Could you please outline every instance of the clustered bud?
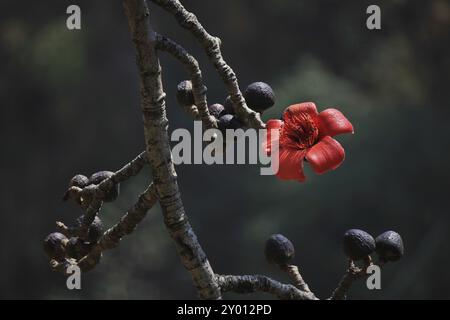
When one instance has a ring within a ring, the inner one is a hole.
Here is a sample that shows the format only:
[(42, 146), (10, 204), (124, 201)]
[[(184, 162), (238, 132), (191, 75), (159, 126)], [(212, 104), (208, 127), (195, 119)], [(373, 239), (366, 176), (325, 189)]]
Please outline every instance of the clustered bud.
[[(111, 177), (114, 173), (110, 171), (99, 171), (101, 172), (94, 173), (89, 179), (89, 185), (97, 185), (99, 184), (106, 179)], [(112, 189), (107, 191), (105, 196), (102, 200), (106, 202), (111, 202), (115, 200), (116, 200), (120, 193), (120, 185), (116, 183)]]
[(391, 261), (397, 261), (402, 257), (404, 253), (404, 249), (403, 242), (401, 236), (397, 233), (393, 231), (387, 231), (379, 235), (376, 239), (376, 251), (382, 261), (386, 262)]
[(59, 232), (55, 232), (50, 234), (44, 239), (44, 243), (43, 247), (45, 252), (50, 259), (54, 259), (58, 261), (63, 261), (65, 257), (66, 252), (65, 247), (68, 241), (67, 237)]
[(224, 113), (225, 109), (223, 105), (218, 103), (211, 105), (208, 107), (209, 111), (209, 113), (217, 119), (219, 119)]
[[(78, 260), (87, 255), (91, 251), (93, 247), (99, 240), (103, 234), (104, 229), (103, 224), (100, 218), (97, 215), (91, 225), (89, 226), (87, 239), (85, 240), (78, 237), (74, 236), (69, 239), (62, 233), (56, 232), (49, 234), (44, 241), (44, 250), (50, 259), (54, 259), (60, 262), (66, 259), (73, 259)], [(83, 219), (83, 215), (77, 219), (77, 224), (79, 225)]]
[(86, 176), (79, 174), (77, 175), (76, 175), (70, 180), (69, 184), (69, 188), (72, 187), (77, 187), (82, 188), (86, 187), (89, 183), (89, 179)]
[(396, 261), (402, 257), (404, 252), (403, 242), (401, 236), (397, 233), (393, 231), (387, 231), (378, 236), (375, 240), (372, 236), (363, 230), (356, 229), (352, 229), (345, 232), (343, 241), (344, 251), (348, 258), (355, 261), (363, 259), (374, 252), (376, 252), (381, 262)]
[(242, 127), (242, 125), (240, 121), (234, 116), (229, 114), (226, 114), (219, 118), (218, 125), (219, 131), (220, 129), (223, 133), (227, 132), (224, 130), (231, 129), (235, 130)]
[(265, 253), (266, 259), (269, 263), (278, 265), (279, 266), (285, 266), (291, 261), (295, 254), (295, 250), (293, 245), (291, 241), (282, 235), (280, 234), (275, 234), (270, 236), (266, 242), (265, 249)]
[(271, 107), (275, 104), (275, 96), (274, 92), (271, 87), (267, 84), (263, 82), (255, 82), (246, 87), (244, 93), (244, 97), (248, 106), (252, 109), (256, 111), (261, 113)]
[(345, 232), (343, 242), (344, 247), (344, 251), (348, 258), (355, 261), (360, 260), (366, 257), (372, 253), (375, 249), (375, 241), (371, 235), (366, 232), (362, 230), (356, 229), (352, 229)]

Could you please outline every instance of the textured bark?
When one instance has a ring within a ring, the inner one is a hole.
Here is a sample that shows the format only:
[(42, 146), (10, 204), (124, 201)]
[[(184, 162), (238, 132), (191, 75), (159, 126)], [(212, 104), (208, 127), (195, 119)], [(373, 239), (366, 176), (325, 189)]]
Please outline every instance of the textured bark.
[(314, 295), (307, 284), (304, 280), (297, 266), (293, 265), (287, 265), (282, 268), (289, 274), (289, 275), (293, 280), (296, 287), (305, 292), (310, 293), (315, 297)]
[(143, 116), (145, 141), (148, 159), (153, 173), (154, 183), (161, 206), (163, 210), (165, 224), (174, 242), (182, 262), (191, 275), (200, 297), (206, 299), (217, 299), (221, 298), (220, 290), (218, 286), (211, 267), (189, 223), (185, 213), (178, 186), (176, 174), (172, 160), (168, 134), (168, 121), (166, 117), (165, 98), (161, 77), (161, 69), (156, 50), (156, 34), (150, 29), (148, 9), (144, 0), (124, 0), (124, 6), (132, 38), (136, 51), (136, 61), (139, 69), (141, 81), (141, 105)]
[(76, 236), (82, 238), (82, 239), (86, 237), (90, 226), (99, 212), (102, 204), (101, 200), (104, 198), (108, 191), (112, 189), (115, 185), (125, 181), (131, 177), (138, 174), (147, 162), (146, 150), (138, 155), (138, 156), (116, 172), (110, 177), (104, 180), (99, 185), (91, 185), (84, 188), (72, 187), (67, 190), (63, 199), (65, 200), (72, 199), (86, 209), (84, 214), (78, 218), (76, 225), (68, 227), (61, 222), (57, 222), (58, 231), (64, 234), (68, 237)]
[[(370, 256), (367, 256), (364, 261), (364, 267), (360, 268), (356, 266), (353, 261), (349, 261), (349, 265), (347, 271), (341, 279), (336, 288), (333, 292), (329, 300), (343, 300), (347, 299), (347, 294), (351, 287), (353, 283), (359, 279), (366, 278), (367, 276), (366, 269), (372, 264), (372, 260)], [(381, 267), (381, 263), (377, 264)]]
[(317, 298), (310, 292), (303, 291), (290, 284), (284, 284), (262, 275), (244, 275), (240, 276), (230, 275), (217, 275), (218, 282), (221, 288), (222, 292), (227, 292), (229, 291), (244, 294), (256, 292), (265, 292), (274, 295), (280, 299), (287, 300), (317, 300)]
[(209, 34), (204, 28), (193, 13), (186, 10), (178, 0), (151, 0), (173, 15), (181, 26), (191, 32), (203, 47), (225, 84), (232, 101), (236, 113), (239, 119), (245, 124), (250, 127), (257, 128), (265, 128), (265, 125), (260, 118), (259, 114), (248, 107), (239, 88), (237, 77), (234, 71), (226, 62), (223, 58), (220, 47), (221, 43), (220, 39)]

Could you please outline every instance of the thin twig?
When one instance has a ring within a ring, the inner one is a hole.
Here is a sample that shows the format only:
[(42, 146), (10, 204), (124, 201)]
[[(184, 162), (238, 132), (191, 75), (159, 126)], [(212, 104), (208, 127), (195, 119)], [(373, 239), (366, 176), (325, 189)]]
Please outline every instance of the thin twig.
[(68, 198), (73, 199), (78, 201), (81, 197), (82, 203), (91, 198), (102, 199), (106, 196), (107, 192), (112, 189), (115, 185), (123, 182), (136, 175), (141, 171), (144, 166), (148, 161), (146, 151), (143, 151), (137, 156), (127, 164), (97, 185), (91, 185), (84, 188), (74, 187), (69, 188), (63, 200), (67, 200)]
[(257, 129), (266, 127), (260, 117), (260, 114), (250, 109), (247, 105), (240, 90), (236, 74), (223, 58), (220, 47), (221, 43), (220, 39), (209, 34), (200, 23), (195, 15), (184, 8), (184, 6), (177, 0), (151, 0), (173, 15), (182, 27), (190, 31), (205, 49), (207, 55), (213, 63), (217, 71), (226, 85), (238, 118), (246, 125)]
[(217, 120), (209, 113), (206, 95), (207, 88), (203, 83), (202, 73), (197, 60), (183, 47), (172, 40), (160, 34), (156, 34), (157, 48), (159, 50), (165, 51), (181, 62), (185, 67), (188, 72), (191, 79), (193, 95), (196, 108), (198, 111), (198, 118), (203, 121), (207, 128), (217, 128)]
[(84, 188), (74, 187), (69, 188), (65, 195), (65, 199), (69, 198), (74, 200), (81, 205), (82, 208), (85, 209), (85, 213), (78, 218), (75, 226), (68, 227), (63, 223), (59, 221), (56, 223), (58, 231), (64, 234), (68, 237), (76, 236), (83, 239), (87, 237), (89, 228), (101, 208), (102, 204), (101, 200), (105, 197), (108, 191), (112, 189), (115, 185), (123, 182), (133, 176), (137, 175), (148, 161), (147, 158), (146, 151), (144, 151), (127, 164), (97, 185), (90, 185)]
[(300, 290), (310, 294), (314, 295), (307, 284), (302, 277), (298, 267), (297, 266), (288, 264), (282, 267), (283, 270), (288, 273), (288, 274), (293, 280), (296, 287), (300, 289)]
[(361, 268), (356, 266), (353, 261), (349, 260), (349, 265), (347, 270), (329, 299), (330, 300), (346, 300), (348, 292), (354, 282), (359, 279), (363, 278), (367, 276), (366, 271), (368, 267), (372, 264), (371, 258), (369, 257), (365, 259), (364, 266)]
[(106, 231), (89, 253), (89, 254), (79, 260), (78, 264), (82, 270), (85, 269), (89, 266), (95, 266), (98, 262), (97, 258), (103, 251), (115, 248), (123, 237), (133, 232), (137, 226), (144, 218), (148, 212), (158, 200), (155, 188), (152, 183), (139, 197), (137, 202), (128, 211), (121, 219), (118, 223)]

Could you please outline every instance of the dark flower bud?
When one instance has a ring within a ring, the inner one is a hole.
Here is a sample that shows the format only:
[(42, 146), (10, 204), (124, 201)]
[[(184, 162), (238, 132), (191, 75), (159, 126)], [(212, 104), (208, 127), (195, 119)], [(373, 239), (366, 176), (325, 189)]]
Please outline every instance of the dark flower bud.
[(89, 181), (89, 180), (86, 176), (79, 174), (77, 175), (76, 175), (70, 180), (69, 184), (69, 188), (74, 186), (76, 187), (83, 188), (88, 185)]
[(345, 232), (343, 242), (344, 247), (344, 251), (347, 257), (355, 261), (360, 260), (369, 255), (375, 250), (375, 241), (371, 235), (364, 231), (357, 229), (352, 229)]
[[(89, 184), (97, 185), (99, 184), (106, 179), (111, 177), (114, 173), (110, 171), (99, 171), (101, 172), (94, 173), (89, 179)], [(120, 191), (120, 185), (116, 183), (112, 189), (107, 191), (105, 196), (103, 200), (106, 202), (111, 202), (115, 200), (116, 200), (119, 195)]]
[(54, 259), (58, 261), (63, 261), (65, 257), (65, 245), (67, 244), (68, 240), (66, 236), (60, 233), (57, 232), (49, 234), (44, 240), (44, 244), (43, 246), (45, 252), (50, 259)]
[(251, 84), (245, 89), (244, 93), (244, 97), (248, 106), (252, 109), (258, 112), (262, 112), (267, 109), (273, 106), (275, 102), (275, 95), (271, 87), (267, 84), (263, 82), (256, 82)]
[[(86, 176), (79, 174), (71, 178), (71, 179), (69, 182), (68, 190), (64, 193), (62, 200), (65, 201), (69, 200), (70, 194), (69, 190), (72, 186), (73, 187), (83, 188), (87, 186), (89, 182), (89, 180)], [(77, 201), (80, 202), (79, 197)]]
[(242, 126), (240, 122), (235, 116), (228, 114), (226, 114), (219, 118), (218, 125), (219, 131), (220, 129), (223, 133), (227, 129), (235, 129), (233, 130), (240, 128)]
[(265, 252), (266, 259), (269, 263), (274, 264), (281, 266), (288, 264), (292, 259), (294, 257), (295, 251), (294, 247), (291, 241), (282, 235), (280, 234), (274, 234), (266, 241)]
[(92, 248), (93, 245), (86, 243), (77, 237), (73, 237), (68, 240), (68, 242), (66, 246), (66, 254), (68, 258), (72, 258), (78, 260), (85, 256), (89, 253)]
[(192, 83), (189, 79), (184, 81), (180, 82), (177, 87), (177, 90), (176, 97), (179, 104), (184, 107), (186, 106), (190, 106), (195, 104), (194, 99), (194, 97), (192, 89)]
[(224, 113), (224, 106), (221, 104), (216, 103), (216, 104), (211, 105), (208, 107), (209, 111), (209, 113), (217, 119), (219, 119)]
[(233, 108), (233, 103), (230, 96), (227, 96), (227, 97), (224, 103), (224, 110), (223, 114), (229, 114), (234, 115), (235, 113), (234, 106)]
[(393, 231), (387, 231), (379, 235), (376, 239), (376, 251), (382, 261), (397, 261), (402, 257), (404, 253), (404, 249), (403, 242), (401, 236), (397, 233)]

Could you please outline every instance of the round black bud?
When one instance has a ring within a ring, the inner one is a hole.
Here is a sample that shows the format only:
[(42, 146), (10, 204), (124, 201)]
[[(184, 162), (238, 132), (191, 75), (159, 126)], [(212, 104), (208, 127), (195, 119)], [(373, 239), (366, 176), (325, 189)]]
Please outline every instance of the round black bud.
[(233, 129), (235, 130), (242, 127), (240, 126), (242, 126), (240, 122), (235, 116), (228, 114), (227, 114), (220, 117), (218, 123), (218, 128), (223, 132), (225, 132), (226, 129)]
[(190, 106), (195, 104), (194, 99), (194, 97), (192, 89), (192, 83), (189, 79), (184, 81), (180, 82), (177, 87), (177, 91), (176, 96), (178, 103), (182, 106)]
[(208, 107), (209, 111), (209, 113), (217, 119), (219, 119), (224, 113), (224, 106), (221, 104), (216, 103), (216, 104), (211, 105)]
[(73, 176), (69, 183), (69, 188), (74, 186), (76, 187), (83, 188), (88, 185), (89, 181), (89, 179), (85, 176), (80, 174)]
[(229, 114), (234, 115), (235, 113), (232, 101), (230, 96), (227, 96), (227, 97), (224, 103), (224, 110), (223, 114)]
[(92, 245), (84, 242), (77, 237), (73, 237), (68, 240), (68, 242), (66, 246), (66, 255), (68, 258), (72, 258), (78, 260), (87, 255), (90, 251), (92, 247)]
[(275, 95), (271, 87), (267, 84), (263, 82), (256, 82), (251, 84), (245, 89), (244, 93), (244, 97), (248, 106), (252, 109), (258, 112), (262, 112), (267, 109), (273, 106), (275, 102)]
[(44, 240), (44, 242), (43, 247), (45, 252), (50, 259), (54, 259), (59, 261), (63, 261), (65, 257), (65, 246), (68, 240), (66, 236), (60, 233), (56, 232), (48, 235)]
[(403, 242), (401, 236), (397, 233), (393, 231), (387, 231), (379, 235), (376, 239), (376, 251), (382, 261), (397, 261), (402, 257), (404, 253), (404, 249)]
[(282, 235), (280, 234), (275, 234), (271, 236), (266, 242), (265, 249), (265, 253), (266, 259), (269, 263), (274, 264), (281, 266), (288, 264), (292, 259), (294, 257), (295, 251), (294, 247), (291, 241)]
[[(94, 173), (89, 179), (89, 184), (97, 185), (101, 183), (104, 180), (111, 177), (114, 173), (110, 171), (99, 171), (101, 172)], [(106, 202), (111, 202), (115, 200), (116, 200), (119, 195), (120, 191), (120, 186), (119, 184), (115, 184), (115, 185), (111, 190), (107, 191), (104, 199), (102, 199)]]
[(343, 242), (344, 252), (348, 258), (355, 261), (360, 260), (371, 254), (375, 249), (375, 241), (371, 235), (364, 231), (357, 229), (352, 229), (345, 232)]

